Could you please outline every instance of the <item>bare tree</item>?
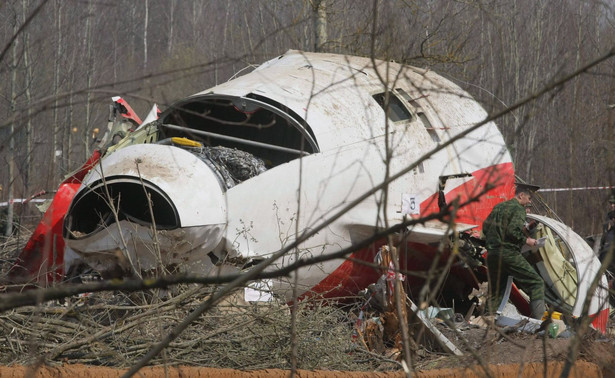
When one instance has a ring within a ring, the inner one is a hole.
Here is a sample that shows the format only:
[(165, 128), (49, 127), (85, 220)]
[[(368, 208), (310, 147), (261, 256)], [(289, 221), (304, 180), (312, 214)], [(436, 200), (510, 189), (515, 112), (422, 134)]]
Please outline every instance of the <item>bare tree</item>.
[(323, 51), (328, 41), (327, 34), (327, 25), (326, 0), (311, 0), (313, 12), (315, 36), (314, 43), (314, 51), (318, 52)]
[(144, 71), (147, 71), (148, 50), (147, 47), (148, 37), (147, 32), (148, 34), (149, 16), (149, 0), (145, 0), (144, 5), (144, 10), (145, 14), (143, 22), (144, 22), (143, 29), (143, 45), (144, 49), (143, 56), (143, 67)]
[(62, 152), (63, 151), (58, 149), (58, 140), (61, 136), (62, 129), (59, 123), (59, 98), (57, 97), (59, 93), (60, 87), (61, 66), (60, 61), (63, 55), (62, 48), (63, 44), (62, 21), (62, 1), (56, 1), (55, 4), (56, 39), (57, 37), (54, 64), (54, 69), (53, 92), (55, 96), (53, 111), (53, 127), (51, 131), (51, 149), (50, 186), (55, 187), (59, 178), (57, 167), (59, 155), (58, 151)]
[[(91, 0), (88, 0), (87, 12), (86, 16), (82, 42), (82, 45), (85, 50), (85, 60), (87, 64), (85, 68), (86, 73), (86, 88), (91, 88), (92, 86), (94, 73), (95, 72), (93, 56), (93, 44), (92, 29), (94, 6)], [(88, 158), (90, 154), (89, 147), (89, 137), (92, 106), (92, 93), (88, 90), (86, 94), (85, 107), (85, 115), (84, 124), (81, 128), (81, 134), (84, 152), (83, 157), (84, 160)]]
[[(15, 160), (16, 156), (15, 143), (15, 134), (17, 130), (14, 122), (11, 122), (9, 130), (9, 145), (8, 158), (9, 162), (8, 169), (8, 176), (9, 180), (8, 185), (8, 197), (9, 201), (7, 215), (6, 228), (3, 233), (7, 236), (11, 235), (13, 231), (14, 206), (11, 200), (14, 198), (14, 189), (16, 177), (15, 168)], [(15, 115), (17, 111), (17, 87), (18, 45), (18, 40), (15, 40), (12, 46), (11, 72), (11, 82), (10, 105), (11, 115)], [(17, 35), (18, 26), (17, 17), (17, 12), (14, 13), (13, 30), (14, 35)]]

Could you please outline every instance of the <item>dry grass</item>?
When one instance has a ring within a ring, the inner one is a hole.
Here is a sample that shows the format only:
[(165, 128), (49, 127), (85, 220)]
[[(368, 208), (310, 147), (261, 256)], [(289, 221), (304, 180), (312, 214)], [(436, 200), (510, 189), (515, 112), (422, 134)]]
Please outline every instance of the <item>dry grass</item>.
[[(196, 285), (185, 285), (169, 291), (160, 290), (134, 293), (95, 293), (82, 297), (68, 299), (62, 303), (52, 302), (39, 306), (23, 307), (0, 313), (0, 365), (68, 362), (117, 367), (128, 367), (138, 361), (192, 311), (207, 299), (215, 288)], [(239, 290), (192, 324), (149, 364), (189, 365), (250, 370), (272, 368), (287, 369), (291, 368), (291, 317), (289, 305), (275, 301), (271, 302), (250, 303), (243, 301), (243, 290)], [(358, 306), (352, 305), (343, 307), (323, 300), (312, 300), (299, 303), (295, 330), (298, 368), (307, 369), (348, 370), (365, 371), (398, 369), (398, 364), (366, 351), (361, 343), (353, 344), (352, 335)], [(4, 280), (8, 271), (29, 238), (22, 236), (0, 239), (0, 282)]]
[[(10, 237), (0, 236), (0, 284), (4, 281), (10, 268), (13, 264), (19, 253), (25, 246), (29, 238), (31, 233), (22, 227), (17, 235), (11, 236)], [(1, 235), (4, 230), (0, 230)]]
[[(211, 288), (196, 286), (178, 288), (172, 296), (168, 292), (130, 293), (102, 293), (71, 300), (65, 303), (34, 307), (23, 307), (0, 314), (0, 365), (65, 362), (118, 367), (128, 367), (139, 360), (179, 322), (210, 295)], [(270, 368), (290, 369), (291, 319), (288, 305), (277, 303), (245, 303), (240, 291), (199, 318), (149, 364), (189, 365), (250, 370)], [(302, 369), (355, 370), (396, 369), (397, 365), (361, 350), (361, 346), (352, 343), (353, 311), (320, 301), (310, 301), (299, 304), (296, 330), (298, 367)]]

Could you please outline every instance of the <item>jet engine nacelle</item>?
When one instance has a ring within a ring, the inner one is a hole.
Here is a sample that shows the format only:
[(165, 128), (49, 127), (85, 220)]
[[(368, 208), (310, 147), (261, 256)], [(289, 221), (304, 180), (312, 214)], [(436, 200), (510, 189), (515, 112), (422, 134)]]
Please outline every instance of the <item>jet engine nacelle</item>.
[(72, 249), (86, 258), (90, 265), (105, 275), (116, 275), (118, 264), (124, 272), (135, 268), (145, 271), (163, 267), (187, 265), (194, 261), (200, 261), (219, 244), (226, 229), (226, 205), (224, 191), (215, 172), (198, 155), (173, 146), (154, 144), (144, 144), (124, 148), (112, 154), (95, 167), (86, 178), (71, 204), (65, 223), (65, 238)]

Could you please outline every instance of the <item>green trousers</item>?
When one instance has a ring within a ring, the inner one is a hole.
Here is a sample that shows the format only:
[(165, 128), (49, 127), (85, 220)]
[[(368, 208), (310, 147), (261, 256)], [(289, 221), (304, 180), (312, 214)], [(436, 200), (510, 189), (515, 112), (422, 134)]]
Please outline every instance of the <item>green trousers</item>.
[(544, 300), (544, 283), (541, 277), (523, 256), (518, 252), (502, 251), (504, 252), (488, 252), (487, 259), (487, 264), (489, 276), (489, 291), (490, 297), (487, 310), (491, 313), (495, 313), (501, 303), (506, 287), (508, 276), (513, 276), (513, 282), (521, 289), (530, 296), (530, 301), (540, 300)]

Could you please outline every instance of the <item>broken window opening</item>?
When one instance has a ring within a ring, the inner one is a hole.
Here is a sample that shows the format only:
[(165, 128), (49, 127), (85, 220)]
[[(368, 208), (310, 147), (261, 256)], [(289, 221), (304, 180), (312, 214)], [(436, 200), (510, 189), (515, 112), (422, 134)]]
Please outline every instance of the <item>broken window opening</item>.
[(421, 107), (416, 101), (416, 99), (421, 98), (427, 97), (427, 95), (422, 95), (416, 98), (412, 98), (408, 93), (401, 88), (396, 88), (396, 91), (401, 95), (403, 99), (407, 101), (413, 108), (414, 109), (411, 110), (416, 111), (422, 108)]
[(387, 115), (388, 118), (393, 122), (399, 122), (404, 121), (411, 120), (412, 116), (410, 112), (397, 97), (391, 92), (389, 92), (388, 105), (386, 101), (385, 93), (383, 92), (372, 96), (376, 102), (380, 105)]
[(302, 127), (304, 131), (308, 134), (307, 140), (318, 150), (316, 142), (316, 138), (312, 130), (304, 119), (296, 113), (291, 109), (281, 104), (266, 97), (257, 94), (251, 93), (246, 96), (248, 98), (254, 99), (258, 101), (272, 106), (273, 108), (278, 109), (283, 112), (283, 114), (290, 116), (293, 122)]
[(408, 103), (412, 105), (415, 109), (412, 110), (415, 110), (419, 108), (419, 107), (417, 103), (412, 99), (408, 93), (401, 88), (396, 88), (395, 91)]
[(442, 142), (436, 131), (427, 117), (423, 112), (416, 113), (434, 142), (438, 143)]
[[(409, 104), (411, 105), (412, 111), (416, 112), (416, 114), (421, 121), (425, 128), (428, 132), (432, 140), (437, 143), (441, 143), (441, 140), (422, 108), (407, 92), (400, 88), (395, 88), (396, 92)], [(426, 96), (420, 96), (421, 98)]]
[(195, 154), (213, 170), (218, 176), (219, 181), (228, 189), (242, 182), (258, 175), (266, 170), (265, 164), (263, 160), (245, 151), (219, 146), (217, 147), (205, 147)]
[(247, 152), (264, 161), (268, 169), (308, 154), (318, 152), (318, 147), (309, 126), (298, 117), (271, 100), (267, 102), (260, 101), (263, 97), (252, 95), (248, 97), (237, 97), (214, 95), (205, 95), (190, 99), (186, 102), (173, 106), (171, 110), (160, 118), (160, 139), (175, 137), (185, 137), (202, 143), (208, 147), (216, 147), (220, 146)]

